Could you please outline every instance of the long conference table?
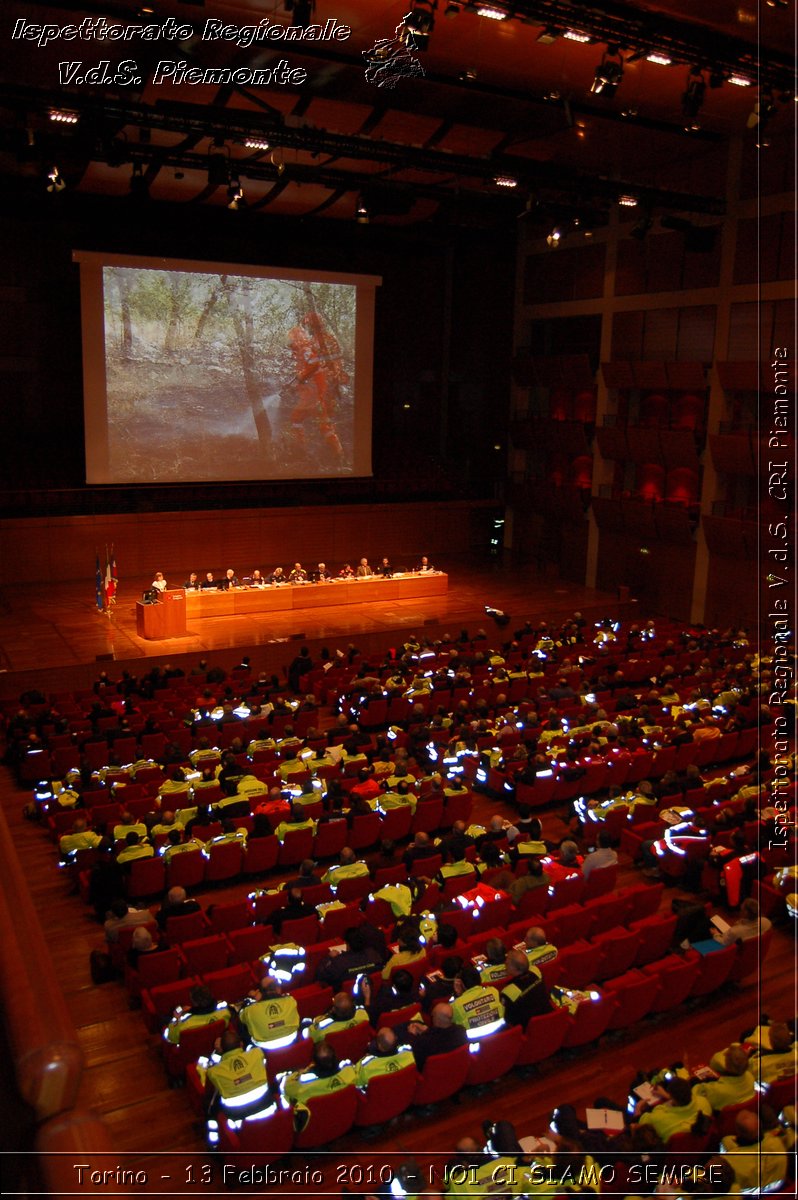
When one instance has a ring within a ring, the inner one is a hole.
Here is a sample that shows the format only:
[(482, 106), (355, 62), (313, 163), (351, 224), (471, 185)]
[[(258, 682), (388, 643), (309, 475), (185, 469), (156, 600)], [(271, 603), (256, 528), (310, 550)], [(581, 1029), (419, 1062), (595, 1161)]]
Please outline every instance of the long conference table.
[(177, 598), (185, 597), (185, 621), (209, 618), (304, 610), (333, 606), (432, 597), (446, 594), (448, 590), (448, 575), (441, 572), (420, 572), (383, 577), (315, 583), (270, 585), (262, 588), (241, 587), (228, 590), (183, 591), (177, 588), (164, 595), (171, 602), (149, 606), (140, 604), (137, 623), (139, 636), (152, 640), (185, 635), (185, 627), (180, 633), (173, 628), (168, 633), (161, 622), (167, 610), (177, 612), (184, 608)]

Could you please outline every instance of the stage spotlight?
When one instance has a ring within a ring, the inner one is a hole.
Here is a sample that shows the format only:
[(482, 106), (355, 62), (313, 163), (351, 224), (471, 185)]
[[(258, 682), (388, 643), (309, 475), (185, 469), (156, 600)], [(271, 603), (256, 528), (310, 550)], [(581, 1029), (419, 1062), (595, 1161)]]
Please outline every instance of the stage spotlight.
[(401, 39), (410, 50), (424, 51), (428, 49), (431, 34), (434, 28), (434, 14), (431, 8), (421, 7), (415, 7), (403, 18)]
[(368, 204), (361, 194), (358, 198), (356, 206), (356, 222), (359, 224), (368, 224), (370, 220), (370, 214)]
[(773, 94), (771, 89), (767, 88), (762, 90), (755, 104), (752, 112), (747, 119), (747, 128), (754, 128), (758, 126), (764, 126), (775, 114), (777, 110)]
[(547, 236), (546, 240), (549, 247), (554, 248), (558, 247), (563, 236), (562, 232), (558, 227), (554, 227)]
[(285, 0), (284, 5), (285, 11), (292, 15), (291, 25), (294, 27), (306, 28), (310, 25), (315, 7), (315, 0)]
[(61, 176), (57, 166), (53, 166), (52, 170), (48, 174), (47, 192), (52, 194), (62, 192), (66, 186), (65, 182)]
[(139, 162), (134, 163), (129, 188), (130, 196), (135, 199), (145, 199), (149, 196), (148, 189), (148, 183), (144, 175), (142, 164)]
[(232, 211), (238, 211), (246, 207), (246, 201), (243, 188), (238, 178), (231, 178), (227, 189), (228, 201), (228, 209)]
[(612, 51), (608, 49), (595, 71), (594, 79), (590, 89), (592, 94), (605, 96), (610, 99), (614, 96), (623, 77), (623, 61), (617, 51)]
[(707, 85), (702, 72), (699, 68), (693, 68), (688, 75), (686, 89), (682, 96), (682, 110), (685, 120), (685, 129), (694, 131), (700, 128), (697, 118), (703, 104)]
[(650, 207), (644, 203), (640, 208), (639, 215), (629, 231), (631, 236), (640, 241), (644, 239), (650, 230), (653, 224), (653, 216)]

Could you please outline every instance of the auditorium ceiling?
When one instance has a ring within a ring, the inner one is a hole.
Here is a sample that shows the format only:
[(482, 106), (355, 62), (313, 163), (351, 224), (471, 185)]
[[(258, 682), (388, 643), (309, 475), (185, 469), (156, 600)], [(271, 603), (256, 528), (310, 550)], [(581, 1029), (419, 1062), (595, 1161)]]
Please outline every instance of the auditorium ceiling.
[(571, 0), (314, 0), (154, 0), (145, 4), (6, 1), (3, 14), (4, 62), (0, 76), (0, 174), (6, 183), (32, 193), (49, 191), (55, 204), (67, 193), (98, 193), (137, 203), (159, 201), (227, 207), (237, 211), (382, 224), (445, 223), (488, 225), (501, 220), (547, 218), (553, 210), (566, 210), (597, 226), (624, 196), (654, 212), (722, 215), (728, 145), (737, 134), (761, 145), (790, 134), (795, 124), (795, 10), (790, 0), (659, 0), (656, 4)]

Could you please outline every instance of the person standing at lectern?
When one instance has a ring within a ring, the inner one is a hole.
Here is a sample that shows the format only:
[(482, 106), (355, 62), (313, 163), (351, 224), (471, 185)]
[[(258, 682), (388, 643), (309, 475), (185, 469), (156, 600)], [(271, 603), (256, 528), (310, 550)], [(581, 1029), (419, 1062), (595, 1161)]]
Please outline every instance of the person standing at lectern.
[(155, 577), (151, 585), (152, 590), (162, 594), (167, 588), (167, 583), (162, 572), (159, 571), (155, 573)]

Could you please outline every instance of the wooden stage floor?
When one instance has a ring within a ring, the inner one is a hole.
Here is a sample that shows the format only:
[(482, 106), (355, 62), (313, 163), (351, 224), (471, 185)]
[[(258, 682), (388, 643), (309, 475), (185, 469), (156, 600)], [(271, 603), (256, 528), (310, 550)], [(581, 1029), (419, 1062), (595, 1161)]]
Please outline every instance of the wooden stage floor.
[(312, 649), (328, 642), (331, 648), (356, 640), (361, 650), (384, 650), (393, 635), (411, 631), (437, 638), (448, 632), (456, 636), (461, 628), (495, 630), (497, 640), (506, 641), (507, 631), (497, 630), (483, 609), (486, 603), (511, 614), (510, 631), (528, 618), (560, 622), (579, 609), (589, 618), (619, 611), (616, 597), (536, 572), (533, 567), (507, 567), (483, 560), (449, 566), (449, 591), (445, 596), (336, 606), (328, 608), (188, 620), (188, 637), (157, 641), (143, 640), (136, 632), (135, 603), (150, 580), (124, 580), (111, 620), (96, 609), (92, 581), (57, 585), (22, 585), (0, 591), (0, 695), (11, 695), (39, 685), (46, 670), (49, 690), (89, 685), (109, 659), (123, 667), (143, 659), (159, 663), (213, 656), (228, 669), (246, 650), (256, 670), (278, 671), (294, 651), (284, 644), (294, 639), (307, 641)]

